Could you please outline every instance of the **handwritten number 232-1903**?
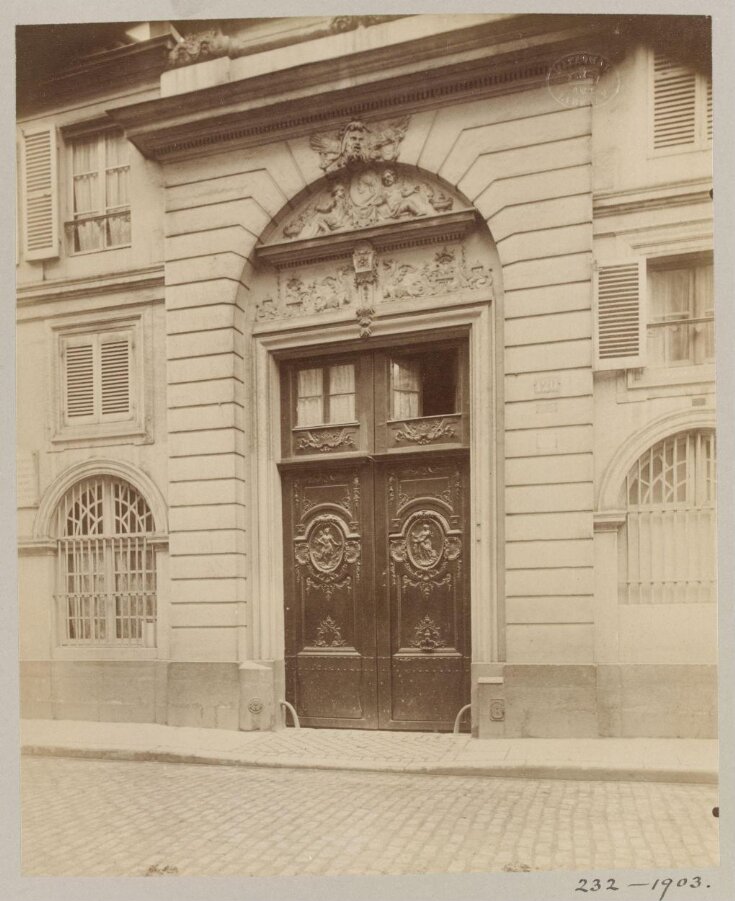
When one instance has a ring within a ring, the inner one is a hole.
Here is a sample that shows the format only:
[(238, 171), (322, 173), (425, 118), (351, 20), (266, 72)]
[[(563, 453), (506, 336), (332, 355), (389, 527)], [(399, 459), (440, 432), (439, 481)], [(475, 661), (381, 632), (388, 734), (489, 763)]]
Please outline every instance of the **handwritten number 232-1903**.
[[(699, 888), (703, 884), (700, 876), (695, 876), (690, 879), (683, 877), (675, 881), (670, 877), (645, 883), (629, 883), (626, 887), (647, 887), (654, 891), (659, 887), (661, 891), (657, 901), (662, 901), (669, 888), (673, 885), (680, 888), (687, 886), (691, 888)], [(575, 891), (586, 893), (603, 890), (608, 891), (619, 891), (620, 888), (612, 877), (603, 882), (599, 879), (589, 879), (580, 878)]]

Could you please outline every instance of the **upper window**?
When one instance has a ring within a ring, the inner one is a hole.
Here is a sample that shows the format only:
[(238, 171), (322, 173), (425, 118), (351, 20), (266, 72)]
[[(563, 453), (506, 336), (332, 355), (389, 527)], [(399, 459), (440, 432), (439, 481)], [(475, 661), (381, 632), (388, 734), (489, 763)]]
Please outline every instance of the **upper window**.
[(629, 471), (625, 485), (627, 513), (619, 546), (620, 562), (620, 602), (630, 604), (694, 603), (715, 601), (716, 538), (715, 521), (715, 438), (711, 431), (696, 431), (668, 437), (644, 453)]
[(691, 262), (684, 259), (659, 264), (648, 260), (648, 358), (650, 365), (690, 365), (714, 361), (714, 312), (713, 267), (711, 262)]
[(697, 71), (681, 64), (664, 53), (657, 51), (653, 55), (653, 97), (652, 142), (654, 151), (700, 149), (710, 145), (712, 140), (712, 75)]
[(105, 131), (100, 133), (75, 139), (69, 144), (71, 175), (71, 208), (74, 218), (66, 224), (71, 252), (81, 253), (128, 245), (130, 241), (129, 166), (128, 144), (121, 132)]

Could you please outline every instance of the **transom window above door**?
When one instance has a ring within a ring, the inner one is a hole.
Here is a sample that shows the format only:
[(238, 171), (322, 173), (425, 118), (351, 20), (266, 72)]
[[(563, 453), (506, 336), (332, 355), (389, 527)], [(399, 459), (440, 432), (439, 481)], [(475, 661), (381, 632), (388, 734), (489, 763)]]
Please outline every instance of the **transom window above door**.
[(390, 370), (391, 405), (391, 419), (401, 419), (458, 413), (457, 380), (457, 348), (444, 348), (414, 353), (391, 355)]
[(296, 374), (297, 401), (296, 406), (296, 426), (308, 426), (331, 423), (350, 423), (355, 421), (355, 367), (353, 363), (341, 363), (333, 365), (297, 369)]
[(460, 340), (420, 343), (412, 346), (388, 347), (366, 352), (312, 357), (307, 359), (282, 361), (282, 414), (283, 430), (282, 451), (284, 458), (309, 455), (374, 453), (451, 445), (466, 445), (469, 435), (467, 425), (468, 399), (466, 342)]

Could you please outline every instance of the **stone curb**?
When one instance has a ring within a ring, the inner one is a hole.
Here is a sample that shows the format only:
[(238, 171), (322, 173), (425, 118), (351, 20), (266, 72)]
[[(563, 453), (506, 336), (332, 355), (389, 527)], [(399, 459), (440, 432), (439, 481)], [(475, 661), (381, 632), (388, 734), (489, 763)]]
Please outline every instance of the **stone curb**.
[(77, 758), (217, 765), (246, 767), (304, 769), (436, 775), (476, 776), (506, 778), (647, 782), (718, 784), (717, 771), (703, 768), (663, 768), (629, 766), (513, 763), (441, 764), (396, 764), (378, 761), (368, 763), (346, 759), (324, 760), (304, 758), (250, 758), (224, 754), (214, 755), (158, 749), (148, 750), (56, 746), (50, 745), (24, 745), (21, 753), (28, 756), (72, 757)]

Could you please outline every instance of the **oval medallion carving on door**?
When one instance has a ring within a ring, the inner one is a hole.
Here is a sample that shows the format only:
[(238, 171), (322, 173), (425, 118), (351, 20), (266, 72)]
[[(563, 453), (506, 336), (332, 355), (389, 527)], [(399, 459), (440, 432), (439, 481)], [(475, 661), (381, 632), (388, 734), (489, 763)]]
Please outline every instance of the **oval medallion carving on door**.
[(323, 573), (332, 573), (340, 566), (344, 555), (345, 545), (344, 535), (337, 525), (330, 521), (317, 519), (311, 529), (307, 544), (310, 560), (316, 570)]
[(441, 560), (444, 549), (445, 540), (443, 532), (439, 525), (433, 518), (422, 517), (415, 520), (408, 529), (406, 535), (406, 550), (411, 563), (418, 569), (426, 570), (435, 567)]

